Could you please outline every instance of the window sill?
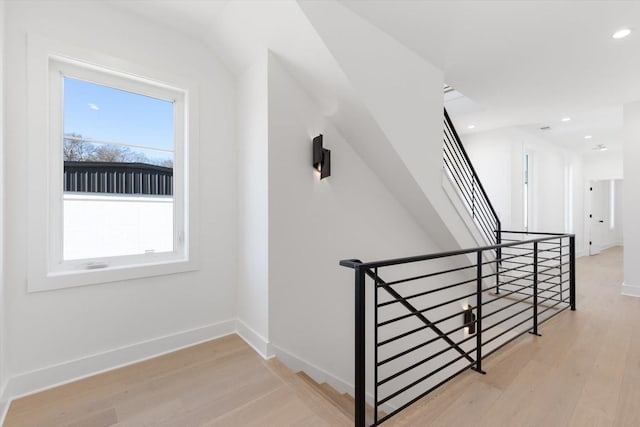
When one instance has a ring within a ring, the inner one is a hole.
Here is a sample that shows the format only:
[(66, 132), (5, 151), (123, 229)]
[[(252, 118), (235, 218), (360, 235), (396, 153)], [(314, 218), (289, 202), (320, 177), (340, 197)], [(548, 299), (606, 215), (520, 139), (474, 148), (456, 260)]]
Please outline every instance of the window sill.
[(199, 270), (199, 267), (194, 260), (174, 260), (170, 261), (161, 261), (154, 263), (148, 263), (137, 265), (116, 266), (98, 269), (72, 270), (48, 273), (45, 277), (29, 277), (27, 285), (28, 292), (42, 292), (82, 286), (87, 286), (92, 285), (162, 276)]

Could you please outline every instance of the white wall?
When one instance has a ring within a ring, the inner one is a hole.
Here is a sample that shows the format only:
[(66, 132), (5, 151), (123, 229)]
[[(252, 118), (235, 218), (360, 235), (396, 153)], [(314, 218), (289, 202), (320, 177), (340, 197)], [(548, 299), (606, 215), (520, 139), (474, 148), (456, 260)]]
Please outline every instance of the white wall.
[(584, 176), (585, 181), (590, 181), (616, 179), (623, 179), (623, 151), (594, 151), (584, 155), (583, 154)]
[[(41, 387), (164, 351), (233, 330), (235, 282), (236, 277), (235, 118), (234, 80), (210, 52), (200, 43), (100, 2), (44, 2), (7, 2), (6, 7), (6, 85), (5, 172), (12, 180), (5, 194), (6, 247), (10, 249), (5, 253), (6, 343), (7, 367), (12, 377), (5, 398)], [(199, 237), (201, 268), (195, 272), (40, 293), (27, 293), (26, 282), (29, 251), (25, 238), (29, 225), (26, 221), (28, 178), (26, 142), (29, 119), (26, 115), (26, 36), (29, 32), (98, 51), (149, 68), (158, 68), (196, 82), (199, 86), (199, 112), (202, 119), (199, 125), (200, 180), (199, 211), (201, 220)]]
[(369, 115), (368, 120), (345, 122), (339, 107), (334, 113), (341, 132), (349, 136), (351, 144), (367, 163), (372, 166), (388, 188), (395, 193), (400, 201), (443, 250), (476, 246), (476, 241), (458, 212), (443, 189), (443, 101), (442, 96), (443, 72), (396, 40), (337, 1), (297, 2), (349, 81), (350, 88)]
[[(485, 188), (501, 219), (503, 229), (524, 230), (524, 203), (523, 158), (525, 153), (529, 153), (529, 192), (529, 230), (547, 232), (569, 232), (565, 228), (565, 167), (571, 164), (573, 172), (573, 215), (574, 233), (579, 236), (583, 235), (583, 189), (582, 166), (580, 156), (575, 153), (561, 148), (541, 138), (516, 128), (504, 128), (491, 131), (470, 134), (463, 136), (463, 143)], [(583, 250), (581, 237), (576, 238), (577, 252)]]
[(640, 223), (634, 219), (640, 218), (640, 199), (634, 191), (628, 191), (640, 184), (640, 169), (637, 164), (640, 160), (640, 101), (624, 105), (624, 158), (623, 163), (625, 174), (624, 179), (627, 190), (623, 196), (623, 217), (628, 219), (624, 224), (624, 284), (621, 292), (640, 297), (640, 260)]
[(269, 261), (268, 246), (269, 233), (268, 226), (268, 193), (269, 189), (268, 168), (268, 121), (267, 50), (237, 79), (238, 113), (237, 133), (238, 137), (238, 280), (236, 308), (242, 335), (248, 340), (265, 356), (269, 353), (268, 347), (269, 335), (268, 313), (269, 309), (268, 282)]
[[(438, 250), (420, 226), (339, 132), (281, 65), (280, 61), (272, 55), (269, 61), (269, 320), (270, 337), (276, 354), (287, 362), (291, 356), (308, 364), (303, 367), (311, 374), (322, 372), (330, 374), (322, 380), (338, 379), (343, 385), (353, 380), (353, 306), (354, 302), (353, 271), (337, 265), (340, 260), (358, 257), (366, 261), (434, 252)], [(322, 181), (311, 165), (311, 139), (318, 134), (323, 134), (325, 148), (331, 149), (332, 175)], [(309, 366), (319, 368), (310, 373)]]
[[(5, 243), (4, 228), (4, 132), (5, 128), (4, 113), (4, 65), (5, 47), (4, 43), (5, 39), (5, 2), (0, 0), (0, 398), (6, 385), (7, 377), (5, 370), (5, 345), (6, 311), (4, 293), (5, 282), (4, 265), (4, 251)], [(2, 412), (2, 402), (0, 402), (0, 415)]]

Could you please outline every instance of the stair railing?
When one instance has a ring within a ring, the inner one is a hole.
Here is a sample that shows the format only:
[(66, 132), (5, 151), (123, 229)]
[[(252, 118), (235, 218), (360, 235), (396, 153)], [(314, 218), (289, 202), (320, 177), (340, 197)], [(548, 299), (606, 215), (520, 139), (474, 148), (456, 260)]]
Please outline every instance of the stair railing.
[[(481, 182), (449, 116), (445, 108), (444, 113), (444, 144), (443, 151), (444, 169), (457, 190), (464, 205), (470, 214), (474, 223), (488, 245), (499, 245), (501, 236), (501, 222)], [(495, 257), (501, 257), (498, 252)]]
[[(483, 359), (527, 332), (539, 335), (539, 325), (567, 309), (576, 310), (575, 273), (575, 236), (571, 234), (504, 232), (507, 242), (483, 247), (372, 262), (345, 259), (339, 264), (355, 271), (355, 426), (365, 426), (367, 346), (368, 338), (374, 341), (368, 350), (373, 352), (373, 385), (370, 400), (373, 404), (373, 425), (378, 425), (391, 418), (446, 382), (468, 369), (483, 373), (482, 364)], [(373, 324), (366, 324), (366, 306), (373, 306)], [(499, 250), (503, 254), (501, 258), (486, 257), (487, 252), (494, 253)], [(490, 280), (500, 280), (500, 295), (496, 291)], [(500, 269), (499, 276), (492, 272), (491, 268)], [(379, 418), (381, 407), (387, 414)]]

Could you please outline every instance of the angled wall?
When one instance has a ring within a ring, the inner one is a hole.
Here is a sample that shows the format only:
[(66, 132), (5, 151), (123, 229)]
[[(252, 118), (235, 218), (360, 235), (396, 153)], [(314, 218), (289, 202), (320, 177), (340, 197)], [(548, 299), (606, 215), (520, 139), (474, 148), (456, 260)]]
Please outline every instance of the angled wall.
[[(307, 2), (299, 1), (299, 5), (331, 53), (373, 121), (369, 129), (349, 130), (349, 123), (341, 123), (337, 117), (338, 126), (349, 139), (361, 156), (371, 165), (387, 187), (397, 196), (439, 246), (442, 250), (475, 246), (475, 241), (443, 189), (443, 72), (436, 68), (376, 27), (336, 1)], [(358, 132), (375, 134), (374, 138), (359, 140)]]

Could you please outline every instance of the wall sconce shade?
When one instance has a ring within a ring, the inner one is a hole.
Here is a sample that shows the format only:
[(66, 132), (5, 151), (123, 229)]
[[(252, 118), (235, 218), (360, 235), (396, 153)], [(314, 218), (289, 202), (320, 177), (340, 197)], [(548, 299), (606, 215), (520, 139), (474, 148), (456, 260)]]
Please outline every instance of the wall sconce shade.
[(464, 310), (463, 315), (464, 313), (464, 325), (469, 328), (468, 329), (468, 333), (471, 334), (475, 334), (476, 328), (476, 322), (475, 324), (476, 317), (473, 312), (470, 306)]
[(331, 154), (330, 150), (323, 148), (323, 135), (321, 134), (313, 138), (313, 166), (320, 174), (320, 178), (323, 179), (331, 175)]

